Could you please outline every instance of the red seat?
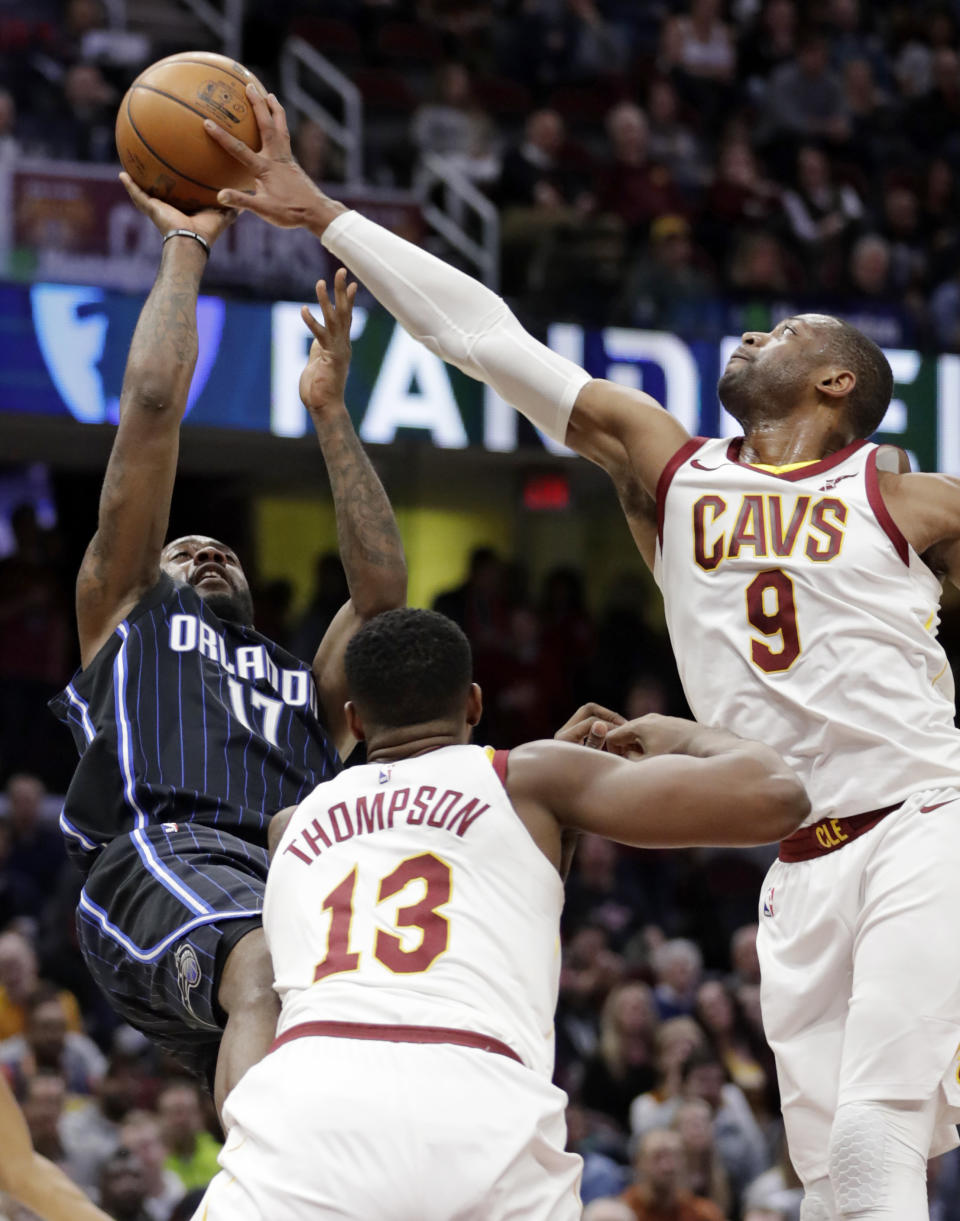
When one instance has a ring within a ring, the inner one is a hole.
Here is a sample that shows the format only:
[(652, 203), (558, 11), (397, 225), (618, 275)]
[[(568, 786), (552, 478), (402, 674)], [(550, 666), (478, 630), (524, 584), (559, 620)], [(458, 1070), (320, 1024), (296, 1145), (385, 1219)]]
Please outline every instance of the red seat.
[(379, 34), (377, 42), (378, 49), (385, 59), (401, 61), (406, 64), (434, 64), (443, 60), (443, 48), (440, 40), (434, 31), (428, 27), (410, 22), (392, 22), (384, 25)]
[(334, 19), (328, 19), (311, 16), (300, 16), (292, 23), (291, 32), (302, 38), (316, 48), (320, 53), (334, 58), (343, 56), (361, 58), (363, 50), (361, 41), (357, 33), (349, 23)]
[(533, 102), (530, 90), (518, 82), (505, 77), (488, 77), (477, 79), (474, 83), (474, 95), (481, 106), (492, 114), (504, 116), (525, 116), (533, 110)]
[(391, 72), (375, 69), (359, 69), (351, 74), (354, 84), (360, 89), (366, 106), (372, 111), (387, 112), (412, 112), (420, 102), (403, 77)]

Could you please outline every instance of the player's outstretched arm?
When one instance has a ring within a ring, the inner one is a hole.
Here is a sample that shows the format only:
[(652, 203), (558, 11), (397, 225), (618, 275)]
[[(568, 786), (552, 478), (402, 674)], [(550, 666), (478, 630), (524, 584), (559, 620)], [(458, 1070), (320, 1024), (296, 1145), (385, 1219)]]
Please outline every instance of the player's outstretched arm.
[(909, 545), (939, 574), (949, 578), (954, 585), (960, 587), (960, 479), (937, 473), (906, 473), (881, 469), (878, 473), (878, 484), (886, 509)]
[(272, 94), (265, 99), (250, 87), (247, 92), (261, 131), (262, 149), (257, 153), (213, 122), (205, 124), (211, 137), (255, 175), (254, 192), (222, 191), (218, 197), (224, 206), (249, 210), (278, 227), (308, 227), (366, 286), (412, 336), (446, 361), (489, 386), (556, 441), (564, 442), (609, 471), (619, 488), (631, 471), (648, 494), (653, 497), (662, 468), (688, 437), (683, 427), (651, 398), (639, 391), (596, 379), (528, 334), (501, 298), (475, 280), (325, 195), (307, 176), (292, 157), (284, 109)]
[(743, 846), (771, 842), (792, 833), (809, 811), (809, 801), (798, 778), (776, 752), (761, 744), (675, 718), (650, 715), (607, 731), (605, 752), (589, 750), (559, 742), (534, 742), (511, 751), (507, 783), (510, 795), (522, 813), (525, 802), (547, 809), (563, 827), (593, 832), (633, 846), (680, 847), (699, 845)]
[(109, 1217), (92, 1203), (79, 1188), (55, 1165), (35, 1152), (26, 1123), (4, 1077), (0, 1072), (0, 1188), (46, 1221), (112, 1221)]
[(322, 326), (305, 306), (302, 315), (314, 337), (307, 366), (300, 377), (300, 393), (314, 423), (329, 476), (335, 506), (339, 550), (351, 597), (338, 613), (320, 643), (313, 665), (313, 674), (326, 725), (342, 757), (355, 745), (343, 708), (347, 697), (343, 658), (350, 639), (370, 617), (405, 604), (407, 575), (402, 541), (387, 495), (355, 432), (343, 399), (350, 358), (350, 327), (356, 283), (348, 285), (345, 270), (336, 273), (333, 303), (322, 280), (316, 290), (323, 317)]
[[(193, 237), (178, 236), (164, 244), (157, 278), (140, 316), (129, 351), (119, 406), (119, 424), (102, 486), (97, 529), (83, 559), (77, 582), (77, 613), (82, 665), (87, 666), (119, 623), (158, 578), (160, 555), (166, 533), (178, 454), (179, 427), (184, 414), (197, 354), (196, 307), (200, 281), (208, 256), (205, 247)], [(181, 228), (200, 235), (209, 247), (229, 223), (231, 214), (213, 208), (188, 217), (167, 204), (147, 196), (124, 174), (120, 176), (135, 205), (144, 212), (164, 235)]]

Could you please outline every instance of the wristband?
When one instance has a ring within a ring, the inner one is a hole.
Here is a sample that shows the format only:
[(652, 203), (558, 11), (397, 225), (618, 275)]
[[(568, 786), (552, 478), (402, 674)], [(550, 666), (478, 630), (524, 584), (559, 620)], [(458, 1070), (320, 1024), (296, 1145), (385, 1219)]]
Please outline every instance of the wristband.
[(209, 244), (206, 239), (196, 232), (186, 229), (178, 228), (171, 231), (164, 235), (162, 241), (163, 246), (172, 238), (179, 236), (185, 236), (195, 239), (203, 248), (209, 258), (211, 252)]

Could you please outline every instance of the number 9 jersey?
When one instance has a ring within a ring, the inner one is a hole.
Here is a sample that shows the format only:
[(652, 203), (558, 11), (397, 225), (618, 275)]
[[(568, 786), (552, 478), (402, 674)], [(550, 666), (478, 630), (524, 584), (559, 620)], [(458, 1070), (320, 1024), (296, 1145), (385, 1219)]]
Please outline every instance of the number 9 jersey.
[(664, 469), (657, 491), (658, 537), (655, 577), (663, 593), (668, 627), (686, 697), (697, 720), (759, 739), (778, 750), (804, 780), (813, 806), (807, 824), (892, 806), (919, 789), (960, 784), (960, 734), (954, 725), (954, 680), (938, 637), (940, 580), (909, 545), (886, 510), (878, 486), (876, 445), (858, 440), (819, 462), (764, 468), (738, 462), (741, 441), (693, 439), (681, 448)]
[(317, 788), (295, 811), (275, 852), (268, 877), (262, 918), (282, 1003), (278, 1036), (311, 1022), (414, 1027), (430, 1032), (465, 1031), (503, 1044), (530, 1069), (549, 1081), (555, 1052), (553, 1022), (559, 983), (559, 923), (563, 900), (562, 880), (518, 817), (504, 788), (505, 753), (463, 744), (388, 763), (356, 766)]

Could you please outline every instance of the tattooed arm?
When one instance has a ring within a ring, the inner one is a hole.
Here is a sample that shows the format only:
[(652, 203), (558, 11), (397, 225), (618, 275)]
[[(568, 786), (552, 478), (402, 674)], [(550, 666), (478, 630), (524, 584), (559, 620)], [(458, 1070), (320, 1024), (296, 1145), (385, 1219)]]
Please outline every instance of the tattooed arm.
[(350, 357), (350, 325), (356, 284), (346, 285), (346, 271), (338, 271), (335, 281), (335, 309), (321, 280), (316, 290), (325, 321), (322, 327), (305, 306), (302, 314), (314, 337), (309, 359), (300, 381), (300, 394), (313, 420), (327, 468), (335, 505), (339, 548), (351, 599), (341, 608), (323, 637), (313, 662), (313, 673), (324, 722), (342, 758), (346, 756), (356, 743), (346, 723), (344, 704), (347, 697), (343, 655), (350, 640), (364, 622), (377, 614), (403, 605), (406, 597), (406, 567), (402, 543), (390, 503), (350, 421), (343, 398)]
[[(200, 281), (207, 257), (203, 246), (191, 237), (177, 237), (164, 245), (156, 282), (143, 308), (131, 344), (120, 398), (119, 423), (101, 491), (97, 529), (84, 557), (77, 580), (77, 613), (82, 665), (87, 666), (124, 617), (158, 578), (161, 547), (166, 533), (178, 455), (179, 433), (197, 355), (196, 307)], [(211, 245), (230, 221), (229, 214), (212, 209), (188, 216), (140, 191), (125, 175), (120, 175), (135, 205), (153, 220), (163, 234), (179, 227), (200, 233)]]

